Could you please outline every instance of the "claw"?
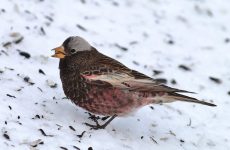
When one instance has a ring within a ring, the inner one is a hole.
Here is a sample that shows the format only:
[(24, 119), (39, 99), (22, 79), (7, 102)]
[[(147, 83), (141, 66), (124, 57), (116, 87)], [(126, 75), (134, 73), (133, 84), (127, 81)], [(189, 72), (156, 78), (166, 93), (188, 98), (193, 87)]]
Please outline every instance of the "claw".
[(100, 129), (105, 129), (106, 127), (117, 115), (112, 115), (114, 116), (110, 117), (108, 121), (107, 121), (102, 125), (99, 124), (97, 119), (93, 119), (93, 120), (96, 124), (97, 125), (92, 125), (88, 123), (84, 123), (85, 125), (91, 127), (91, 129), (97, 130)]

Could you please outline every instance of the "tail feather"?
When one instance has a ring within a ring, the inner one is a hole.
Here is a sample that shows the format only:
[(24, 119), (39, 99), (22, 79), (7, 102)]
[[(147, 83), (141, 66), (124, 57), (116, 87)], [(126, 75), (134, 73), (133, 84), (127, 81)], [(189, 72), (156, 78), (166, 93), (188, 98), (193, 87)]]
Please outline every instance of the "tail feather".
[(167, 97), (166, 95), (167, 99), (170, 99), (170, 101), (176, 101), (176, 100), (180, 101), (191, 102), (205, 105), (210, 106), (217, 106), (217, 105), (207, 102), (198, 100), (198, 99), (191, 97), (176, 93), (172, 92), (173, 93), (168, 93)]

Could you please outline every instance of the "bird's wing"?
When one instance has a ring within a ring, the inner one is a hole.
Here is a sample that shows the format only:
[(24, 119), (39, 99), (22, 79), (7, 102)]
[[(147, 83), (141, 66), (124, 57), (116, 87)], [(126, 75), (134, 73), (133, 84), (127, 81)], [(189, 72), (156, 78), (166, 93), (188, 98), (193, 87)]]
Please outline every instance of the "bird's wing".
[(84, 71), (88, 73), (84, 73), (83, 71), (82, 75), (86, 78), (87, 78), (90, 83), (95, 85), (102, 86), (115, 87), (132, 91), (150, 91), (155, 92), (153, 91), (160, 92), (189, 92), (187, 91), (181, 90), (173, 88), (171, 88), (162, 84), (156, 81), (150, 77), (139, 72), (134, 70), (132, 70), (116, 60), (102, 54), (100, 54), (101, 56), (96, 60), (95, 64), (97, 69), (96, 71), (91, 68), (91, 70)]

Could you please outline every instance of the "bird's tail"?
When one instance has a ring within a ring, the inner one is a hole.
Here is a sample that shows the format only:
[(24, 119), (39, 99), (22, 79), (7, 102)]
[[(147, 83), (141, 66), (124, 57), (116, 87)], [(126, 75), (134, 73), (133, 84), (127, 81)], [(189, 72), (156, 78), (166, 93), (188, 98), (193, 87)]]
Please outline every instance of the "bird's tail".
[(172, 92), (173, 93), (168, 93), (167, 95), (163, 96), (163, 100), (164, 98), (163, 102), (163, 104), (165, 99), (165, 103), (166, 102), (180, 101), (191, 102), (201, 104), (211, 106), (215, 106), (217, 105), (207, 102), (198, 100), (198, 99), (191, 97), (176, 93)]

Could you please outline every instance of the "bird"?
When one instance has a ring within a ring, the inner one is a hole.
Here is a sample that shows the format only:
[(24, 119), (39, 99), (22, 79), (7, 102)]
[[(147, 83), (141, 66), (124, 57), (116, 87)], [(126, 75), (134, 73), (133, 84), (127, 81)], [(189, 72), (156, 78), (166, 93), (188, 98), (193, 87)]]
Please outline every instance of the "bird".
[(86, 110), (91, 113), (98, 115), (107, 116), (111, 117), (103, 124), (101, 126), (97, 121), (95, 125), (84, 123), (94, 129), (103, 129), (115, 118), (125, 116), (134, 112), (144, 106), (152, 104), (159, 104), (177, 101), (190, 102), (211, 106), (216, 106), (215, 104), (199, 100), (198, 99), (181, 94), (182, 93), (193, 93), (188, 91), (170, 87), (144, 74), (129, 68), (120, 62), (112, 58), (101, 53), (95, 48), (89, 44), (90, 43), (80, 36), (69, 36), (62, 44), (62, 45), (53, 49), (55, 53), (52, 56), (60, 59), (59, 64), (60, 76), (62, 83), (63, 90), (67, 98), (71, 100), (76, 105)]

